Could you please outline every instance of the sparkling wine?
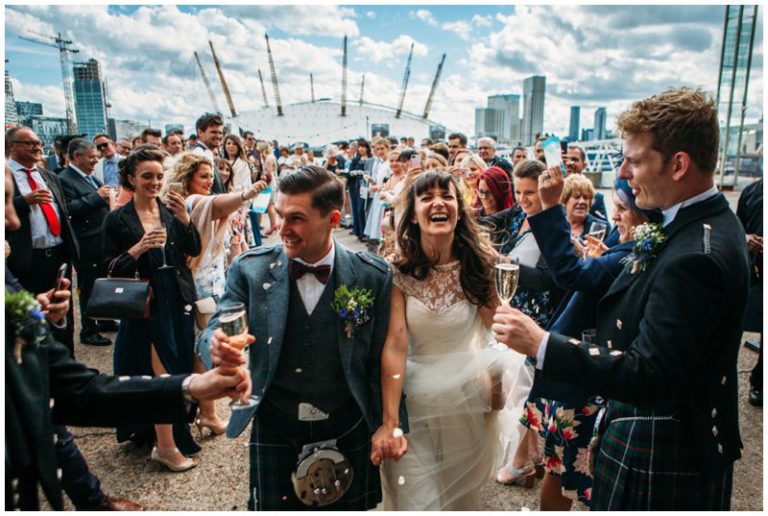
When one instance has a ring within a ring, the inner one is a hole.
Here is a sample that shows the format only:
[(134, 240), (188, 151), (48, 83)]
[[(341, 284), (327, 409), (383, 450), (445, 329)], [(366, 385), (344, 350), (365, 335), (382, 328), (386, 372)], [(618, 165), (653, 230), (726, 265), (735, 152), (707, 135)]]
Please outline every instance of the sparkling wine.
[(509, 303), (513, 297), (517, 288), (519, 279), (519, 265), (512, 263), (497, 263), (495, 266), (495, 272), (496, 288), (498, 296), (502, 303)]
[(603, 240), (605, 236), (606, 231), (603, 227), (603, 229), (594, 230), (589, 233), (589, 236), (591, 236), (601, 241)]

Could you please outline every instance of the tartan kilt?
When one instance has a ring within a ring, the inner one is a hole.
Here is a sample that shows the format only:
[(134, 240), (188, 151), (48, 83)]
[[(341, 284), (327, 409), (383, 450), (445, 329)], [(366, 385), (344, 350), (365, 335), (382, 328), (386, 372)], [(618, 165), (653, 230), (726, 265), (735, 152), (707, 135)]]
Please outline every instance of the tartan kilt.
[(729, 510), (732, 486), (733, 466), (709, 471), (696, 455), (696, 451), (690, 444), (686, 427), (677, 420), (653, 420), (637, 418), (662, 417), (666, 416), (619, 402), (611, 401), (608, 406), (606, 422), (595, 463), (595, 473), (593, 483), (591, 510), (654, 510)]
[[(379, 468), (370, 463), (370, 446), (371, 432), (364, 418), (358, 409), (341, 411), (342, 414), (327, 421), (311, 422), (301, 422), (265, 409), (263, 404), (253, 422), (252, 436), (249, 447), (250, 469), (250, 495), (248, 505), (249, 510), (272, 511), (301, 511), (306, 510), (361, 511), (373, 508), (382, 500)], [(351, 462), (353, 470), (353, 481), (349, 489), (340, 500), (330, 505), (319, 508), (306, 506), (296, 496), (291, 480), (291, 473), (295, 470), (303, 445), (341, 437), (336, 446)]]

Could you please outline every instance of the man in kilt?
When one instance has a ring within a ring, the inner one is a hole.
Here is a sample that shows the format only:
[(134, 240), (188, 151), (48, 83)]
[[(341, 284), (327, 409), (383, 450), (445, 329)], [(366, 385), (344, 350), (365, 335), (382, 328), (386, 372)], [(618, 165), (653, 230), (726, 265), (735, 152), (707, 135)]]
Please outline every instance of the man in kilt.
[(638, 207), (663, 210), (664, 225), (648, 226), (636, 232), (636, 244), (625, 269), (598, 304), (597, 345), (542, 330), (517, 310), (502, 306), (496, 314), (493, 328), (498, 340), (536, 359), (544, 377), (570, 382), (609, 400), (596, 453), (591, 510), (729, 510), (734, 464), (742, 446), (738, 429), (737, 364), (749, 278), (744, 230), (713, 183), (720, 138), (715, 104), (705, 93), (684, 88), (670, 90), (638, 102), (618, 118), (618, 128), (624, 140), (624, 161), (618, 174), (632, 185)]
[[(204, 362), (238, 366), (245, 360), (220, 328), (220, 312), (237, 302), (246, 304), (249, 330), (256, 342), (249, 348), (249, 362), (257, 404), (252, 408), (234, 411), (227, 435), (237, 434), (253, 419), (250, 453), (250, 510), (303, 510), (319, 507), (332, 510), (366, 510), (374, 507), (382, 500), (378, 465), (384, 457), (400, 458), (408, 445), (398, 426), (407, 432), (407, 420), (403, 409), (397, 421), (382, 421), (382, 389), (401, 389), (402, 375), (390, 375), (382, 380), (381, 369), (388, 370), (386, 341), (390, 304), (391, 274), (385, 261), (367, 253), (353, 253), (332, 239), (332, 231), (340, 222), (344, 191), (342, 183), (332, 173), (315, 166), (305, 166), (281, 179), (275, 206), (280, 217), (279, 232), (284, 245), (256, 248), (239, 256), (228, 269), (226, 290), (207, 328), (201, 335), (199, 350)], [(326, 441), (335, 441), (335, 448), (347, 458), (352, 474), (351, 485), (341, 498), (329, 504), (308, 504), (319, 489), (296, 490), (291, 477), (307, 448)]]

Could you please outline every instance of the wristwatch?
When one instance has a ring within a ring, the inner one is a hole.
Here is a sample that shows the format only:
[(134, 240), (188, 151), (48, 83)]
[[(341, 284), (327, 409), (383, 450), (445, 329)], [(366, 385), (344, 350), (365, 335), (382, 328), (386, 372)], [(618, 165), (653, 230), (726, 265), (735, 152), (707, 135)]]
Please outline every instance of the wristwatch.
[(189, 390), (192, 381), (194, 377), (200, 376), (199, 374), (193, 373), (186, 377), (183, 381), (181, 386), (183, 397), (185, 402), (192, 404), (197, 403), (197, 401), (191, 394)]

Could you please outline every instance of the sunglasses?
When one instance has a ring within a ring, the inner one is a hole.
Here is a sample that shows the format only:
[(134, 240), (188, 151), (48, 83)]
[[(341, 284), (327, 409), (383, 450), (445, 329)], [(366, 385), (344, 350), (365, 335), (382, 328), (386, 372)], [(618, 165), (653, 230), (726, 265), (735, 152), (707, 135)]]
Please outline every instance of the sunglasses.
[(97, 150), (101, 150), (108, 147), (110, 143), (111, 142), (104, 142), (97, 145), (96, 144), (96, 148)]

